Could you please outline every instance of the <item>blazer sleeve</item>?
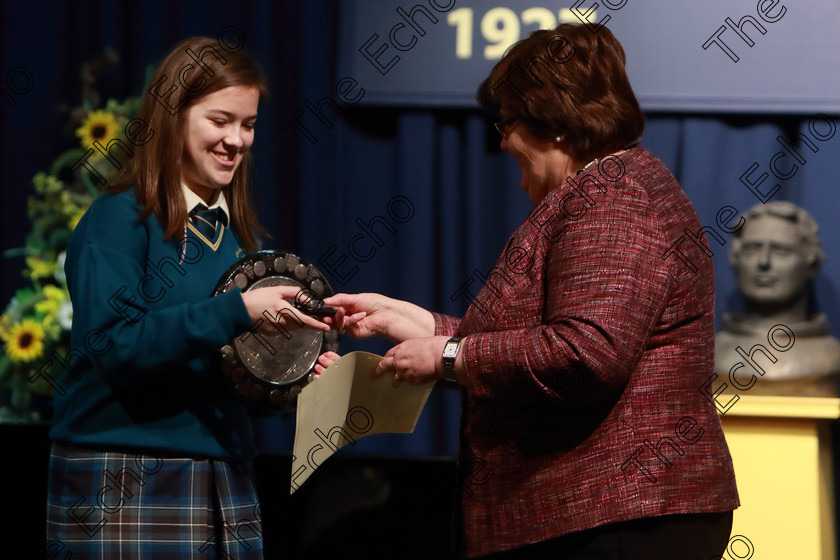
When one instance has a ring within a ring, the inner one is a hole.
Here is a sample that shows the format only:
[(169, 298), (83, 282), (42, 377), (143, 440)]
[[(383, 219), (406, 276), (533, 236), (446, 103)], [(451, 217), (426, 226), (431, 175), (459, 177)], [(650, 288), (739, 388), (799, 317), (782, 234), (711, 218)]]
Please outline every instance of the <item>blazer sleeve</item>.
[(544, 262), (544, 308), (539, 326), (471, 334), (462, 341), (464, 366), (473, 386), (469, 393), (475, 401), (509, 406), (533, 403), (535, 394), (540, 402), (554, 406), (585, 406), (619, 392), (626, 386), (666, 305), (671, 287), (669, 268), (660, 256), (665, 248), (665, 237), (644, 191), (637, 189), (626, 189), (587, 209), (576, 221), (568, 221), (569, 230), (549, 245)]
[(461, 320), (450, 316), (437, 313), (432, 313), (435, 323), (435, 336), (447, 336), (451, 337), (459, 334)]
[(79, 225), (68, 250), (66, 265), (68, 287), (74, 310), (72, 339), (74, 348), (86, 348), (98, 372), (125, 385), (147, 384), (153, 381), (156, 375), (172, 375), (172, 366), (198, 358), (206, 358), (238, 334), (251, 328), (250, 318), (238, 290), (195, 302), (180, 301), (164, 307), (148, 306), (136, 296), (135, 285), (147, 274), (144, 265), (148, 249), (148, 230), (138, 218), (136, 205), (126, 203), (126, 197), (107, 195), (96, 201)]

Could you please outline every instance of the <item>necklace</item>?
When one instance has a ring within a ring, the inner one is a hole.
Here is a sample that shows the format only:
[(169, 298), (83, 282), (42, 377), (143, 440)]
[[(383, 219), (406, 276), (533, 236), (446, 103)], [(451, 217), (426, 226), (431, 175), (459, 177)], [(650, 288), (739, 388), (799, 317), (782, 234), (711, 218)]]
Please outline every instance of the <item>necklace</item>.
[[(581, 169), (577, 171), (576, 176), (582, 173), (587, 171), (592, 165), (598, 164), (601, 158), (600, 157), (594, 159), (587, 164)], [(622, 153), (626, 151), (631, 149), (639, 144), (640, 140), (636, 140), (626, 145), (622, 148), (621, 152), (615, 152), (618, 153)]]
[(581, 173), (585, 172), (592, 166), (596, 164), (600, 161), (600, 158), (595, 158), (587, 164), (581, 169), (577, 171), (576, 176), (581, 174)]

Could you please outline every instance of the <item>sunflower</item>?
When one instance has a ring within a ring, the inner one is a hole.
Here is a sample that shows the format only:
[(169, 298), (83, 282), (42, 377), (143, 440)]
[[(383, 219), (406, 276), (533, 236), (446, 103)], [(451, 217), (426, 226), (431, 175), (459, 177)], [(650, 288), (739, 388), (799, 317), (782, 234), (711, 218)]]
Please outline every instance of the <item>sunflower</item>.
[(76, 131), (76, 135), (81, 139), (83, 147), (88, 148), (93, 146), (94, 140), (104, 145), (114, 138), (119, 130), (119, 126), (113, 114), (106, 111), (99, 110), (90, 113), (82, 125)]
[(43, 355), (44, 348), (43, 341), (45, 334), (43, 327), (37, 322), (31, 319), (23, 319), (20, 323), (14, 324), (9, 331), (5, 346), (7, 354), (12, 361), (17, 362), (30, 362), (39, 358)]

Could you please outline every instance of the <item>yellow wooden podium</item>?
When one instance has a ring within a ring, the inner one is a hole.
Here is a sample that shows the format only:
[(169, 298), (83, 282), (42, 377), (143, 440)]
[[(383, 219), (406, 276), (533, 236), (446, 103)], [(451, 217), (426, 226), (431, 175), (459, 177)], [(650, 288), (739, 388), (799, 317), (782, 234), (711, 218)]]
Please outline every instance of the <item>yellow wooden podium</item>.
[(831, 425), (840, 415), (840, 398), (759, 396), (743, 395), (721, 418), (727, 441), (733, 460), (741, 505), (734, 514), (732, 535), (744, 535), (755, 547), (755, 560), (836, 560), (836, 537), (834, 527), (834, 514), (833, 459)]

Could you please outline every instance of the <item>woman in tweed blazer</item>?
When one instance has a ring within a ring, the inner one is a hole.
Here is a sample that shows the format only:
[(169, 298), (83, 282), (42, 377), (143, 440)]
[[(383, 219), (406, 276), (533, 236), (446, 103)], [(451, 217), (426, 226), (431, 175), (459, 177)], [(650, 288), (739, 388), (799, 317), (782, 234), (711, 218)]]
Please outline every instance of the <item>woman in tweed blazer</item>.
[[(700, 388), (713, 372), (713, 271), (698, 215), (675, 179), (657, 158), (637, 145), (643, 131), (643, 117), (624, 70), (624, 51), (608, 28), (566, 24), (538, 32), (513, 46), (478, 89), (481, 106), (500, 117), (501, 147), (518, 159), (524, 188), (536, 208), (514, 233), (462, 320), (432, 313), (414, 305), (375, 294), (340, 294), (326, 301), (346, 312), (343, 328), (354, 337), (383, 336), (395, 342), (374, 373), (412, 384), (432, 382), (453, 372), (462, 394), (457, 507), (461, 554), (499, 558), (709, 559), (724, 552), (731, 527), (732, 510), (739, 505), (731, 459), (712, 398)], [(445, 368), (444, 348), (455, 363)]]

